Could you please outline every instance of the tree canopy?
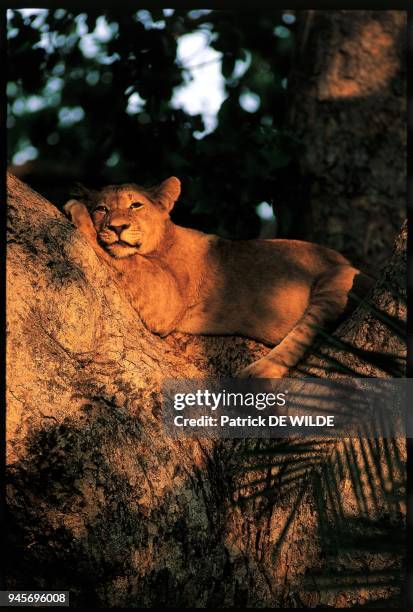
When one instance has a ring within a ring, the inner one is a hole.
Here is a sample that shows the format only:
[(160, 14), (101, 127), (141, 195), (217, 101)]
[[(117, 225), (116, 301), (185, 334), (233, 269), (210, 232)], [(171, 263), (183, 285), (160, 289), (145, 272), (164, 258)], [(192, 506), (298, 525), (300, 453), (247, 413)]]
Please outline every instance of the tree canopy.
[[(9, 73), (8, 92), (9, 162), (23, 166), (20, 175), (48, 197), (61, 204), (67, 199), (69, 187), (78, 181), (92, 187), (131, 181), (146, 185), (155, 183), (170, 175), (181, 177), (183, 184), (181, 202), (175, 213), (175, 221), (230, 237), (247, 238), (258, 236), (261, 223), (256, 208), (263, 202), (275, 203), (278, 174), (294, 159), (297, 143), (285, 129), (285, 109), (289, 70), (294, 42), (294, 15), (285, 11), (183, 10), (161, 9), (131, 11), (108, 9), (80, 12), (60, 8), (33, 12), (14, 10), (8, 12), (8, 41)], [(195, 55), (183, 64), (179, 56), (179, 45), (185, 36), (195, 34), (204, 38), (204, 45), (216, 51), (215, 60), (223, 78), (224, 98), (212, 127), (205, 126), (205, 115), (192, 113), (176, 102), (176, 92), (188, 85), (195, 71), (201, 67)]]

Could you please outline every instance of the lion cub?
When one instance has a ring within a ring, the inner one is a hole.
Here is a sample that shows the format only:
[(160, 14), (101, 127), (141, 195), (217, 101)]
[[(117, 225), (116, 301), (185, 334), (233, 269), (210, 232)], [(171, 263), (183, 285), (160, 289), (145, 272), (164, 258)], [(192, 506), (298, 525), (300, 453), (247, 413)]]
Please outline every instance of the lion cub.
[(240, 375), (246, 377), (280, 378), (298, 362), (310, 345), (319, 329), (338, 318), (345, 308), (353, 281), (358, 272), (342, 255), (330, 249), (306, 242), (282, 239), (233, 241), (175, 225), (168, 216), (180, 194), (180, 181), (174, 176), (147, 190), (135, 184), (109, 186), (98, 192), (85, 190), (83, 201), (70, 199), (65, 206), (66, 212), (100, 257), (116, 269), (119, 282), (125, 289), (134, 308), (149, 330), (162, 336), (177, 331), (192, 334), (241, 335), (275, 346), (268, 354), (241, 371)]

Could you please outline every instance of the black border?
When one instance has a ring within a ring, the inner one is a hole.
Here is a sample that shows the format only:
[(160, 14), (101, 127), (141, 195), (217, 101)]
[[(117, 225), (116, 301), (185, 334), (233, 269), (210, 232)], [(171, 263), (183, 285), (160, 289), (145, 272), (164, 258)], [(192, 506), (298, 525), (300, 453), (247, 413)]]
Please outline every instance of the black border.
[(187, 10), (203, 9), (242, 10), (248, 10), (255, 12), (264, 9), (280, 10), (280, 8), (295, 10), (381, 10), (401, 10), (408, 11), (413, 9), (411, 0), (390, 0), (390, 2), (383, 0), (343, 0), (339, 3), (332, 0), (314, 0), (310, 2), (306, 0), (289, 0), (281, 5), (270, 0), (246, 0), (241, 4), (235, 0), (210, 0), (206, 2), (195, 1), (189, 2), (173, 0), (164, 1), (154, 0), (144, 3), (132, 0), (107, 0), (103, 2), (92, 0), (87, 0), (83, 3), (78, 0), (62, 2), (58, 2), (50, 0), (28, 1), (17, 0), (8, 2), (6, 9), (33, 8), (43, 8), (54, 9), (63, 8), (74, 11), (102, 10), (106, 8), (112, 8), (144, 9), (169, 8)]
[[(407, 340), (407, 366), (406, 377), (413, 378), (413, 321), (411, 316), (413, 305), (413, 185), (413, 169), (412, 165), (413, 153), (413, 76), (412, 72), (413, 64), (413, 11), (409, 9), (407, 24), (407, 139), (407, 217), (408, 234), (407, 249)], [(407, 511), (407, 530), (408, 542), (413, 542), (413, 438), (407, 438), (407, 489), (406, 493)], [(413, 547), (407, 545), (406, 608), (413, 609)], [(413, 398), (409, 398), (409, 405), (411, 410), (413, 405)]]
[[(6, 264), (6, 225), (7, 211), (6, 207), (7, 197), (6, 181), (7, 161), (7, 148), (6, 129), (7, 103), (6, 99), (7, 65), (6, 28), (7, 24), (6, 11), (2, 10), (0, 14), (0, 138), (0, 190), (1, 194), (0, 199), (0, 261), (5, 263), (1, 268), (2, 272), (0, 286), (0, 327), (4, 344), (2, 342), (3, 349), (0, 353), (1, 390), (0, 449), (0, 528), (2, 533), (6, 530), (5, 475), (6, 454), (5, 449), (6, 415), (5, 375), (6, 357), (5, 345), (6, 329), (6, 281), (5, 276)], [(6, 567), (6, 555), (0, 555), (0, 590), (4, 590)]]
[(111, 0), (104, 2), (89, 0), (83, 3), (78, 0), (64, 3), (44, 0), (37, 2), (32, 0), (25, 2), (20, 0), (8, 3), (7, 8), (13, 9), (24, 8), (46, 8), (53, 9), (64, 8), (68, 10), (79, 10), (85, 12), (89, 10), (101, 10), (112, 7), (123, 7), (136, 10), (143, 9), (170, 8), (187, 10), (204, 9), (213, 9), (232, 10), (236, 9), (256, 11), (262, 9), (271, 9), (276, 10), (281, 8), (293, 10), (352, 10), (403, 10), (407, 11), (413, 7), (408, 0), (393, 0), (390, 5), (384, 0), (349, 0), (338, 3), (333, 0), (314, 0), (310, 3), (306, 0), (287, 0), (282, 8), (278, 2), (278, 8), (272, 0), (260, 0), (256, 2), (248, 0), (241, 5), (235, 0), (210, 0), (206, 2), (188, 2), (151, 0), (150, 3), (135, 2), (131, 0)]

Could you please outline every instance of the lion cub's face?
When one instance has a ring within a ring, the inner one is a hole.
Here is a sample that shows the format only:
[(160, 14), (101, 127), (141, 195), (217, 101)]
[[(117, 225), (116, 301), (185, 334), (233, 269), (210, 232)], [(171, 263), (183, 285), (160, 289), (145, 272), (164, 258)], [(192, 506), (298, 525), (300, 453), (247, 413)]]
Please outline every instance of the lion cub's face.
[(124, 258), (139, 254), (143, 255), (153, 252), (161, 246), (170, 211), (180, 192), (180, 184), (178, 179), (171, 177), (158, 186), (147, 190), (132, 184), (107, 187), (101, 191), (91, 209), (91, 215), (100, 244), (115, 258)]

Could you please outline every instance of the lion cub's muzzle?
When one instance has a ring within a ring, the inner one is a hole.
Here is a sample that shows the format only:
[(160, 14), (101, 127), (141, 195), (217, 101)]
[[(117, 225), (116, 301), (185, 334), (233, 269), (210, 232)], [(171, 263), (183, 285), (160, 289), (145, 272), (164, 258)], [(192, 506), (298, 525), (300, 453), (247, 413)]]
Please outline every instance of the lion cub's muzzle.
[(130, 224), (122, 224), (116, 225), (112, 224), (108, 226), (108, 228), (109, 230), (115, 233), (120, 237), (121, 233), (126, 230), (130, 228)]
[(130, 255), (136, 252), (141, 245), (141, 231), (136, 228), (132, 228), (128, 223), (116, 224), (111, 223), (111, 224), (98, 231), (98, 237), (103, 247), (117, 256), (122, 256), (124, 251), (124, 256)]

